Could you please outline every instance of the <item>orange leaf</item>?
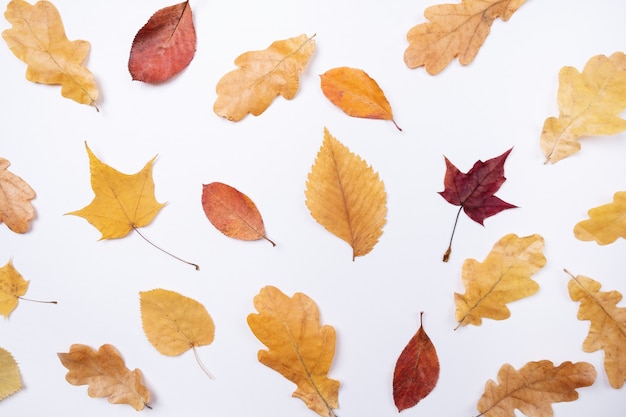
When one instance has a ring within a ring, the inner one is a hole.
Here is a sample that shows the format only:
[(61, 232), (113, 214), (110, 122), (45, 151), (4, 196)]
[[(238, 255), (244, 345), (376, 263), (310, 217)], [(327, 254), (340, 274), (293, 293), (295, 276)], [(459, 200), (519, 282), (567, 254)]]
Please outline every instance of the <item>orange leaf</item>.
[(613, 202), (608, 204), (593, 208), (588, 211), (589, 219), (580, 222), (575, 225), (574, 230), (575, 237), (580, 240), (587, 241), (595, 240), (599, 245), (606, 245), (614, 242), (620, 237), (626, 239), (626, 191), (621, 191), (614, 194)]
[(362, 70), (346, 67), (338, 67), (330, 70), (320, 76), (321, 80), (321, 87), (324, 94), (330, 101), (350, 116), (362, 118), (391, 120), (399, 131), (403, 130), (396, 123), (394, 119), (391, 107), (384, 93), (375, 80)]
[(36, 195), (34, 190), (22, 179), (9, 171), (10, 161), (0, 157), (0, 222), (4, 222), (11, 230), (17, 233), (26, 233), (29, 227), (29, 223), (34, 217), (34, 210), (30, 202)]
[(9, 260), (6, 265), (0, 268), (0, 314), (6, 318), (14, 311), (18, 304), (19, 298), (25, 294), (28, 288), (29, 284), (14, 267), (11, 260)]

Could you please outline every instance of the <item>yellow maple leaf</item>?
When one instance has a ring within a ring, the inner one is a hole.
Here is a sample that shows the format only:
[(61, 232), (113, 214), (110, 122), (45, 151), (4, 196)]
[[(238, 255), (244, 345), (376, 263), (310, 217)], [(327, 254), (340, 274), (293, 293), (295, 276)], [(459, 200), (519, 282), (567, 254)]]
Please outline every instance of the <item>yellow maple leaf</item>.
[(4, 222), (11, 230), (17, 233), (24, 233), (28, 230), (30, 221), (33, 219), (35, 211), (29, 201), (36, 197), (35, 192), (24, 180), (7, 170), (10, 165), (9, 161), (0, 157), (0, 222)]
[(4, 399), (20, 390), (22, 387), (21, 377), (17, 363), (11, 354), (11, 353), (0, 347), (0, 400)]
[(14, 55), (27, 64), (26, 78), (30, 81), (38, 83), (62, 85), (61, 95), (80, 103), (96, 106), (99, 93), (93, 75), (83, 64), (87, 57), (90, 47), (89, 41), (81, 40), (69, 41), (66, 36), (64, 27), (58, 11), (53, 4), (47, 1), (39, 1), (34, 6), (22, 0), (10, 0), (5, 13), (5, 18), (14, 26), (2, 32), (2, 36)]
[(239, 68), (228, 73), (221, 78), (216, 87), (218, 97), (214, 105), (214, 112), (220, 116), (232, 121), (239, 121), (246, 115), (250, 113), (256, 116), (264, 112), (278, 94), (289, 100), (294, 98), (299, 88), (299, 73), (303, 71), (308, 61), (316, 49), (314, 39), (303, 34), (299, 36), (274, 42), (266, 50), (246, 52), (236, 58), (235, 63)]
[(626, 380), (626, 307), (616, 307), (622, 299), (622, 294), (617, 291), (602, 292), (600, 283), (590, 278), (581, 275), (575, 276), (568, 273), (571, 277), (568, 287), (571, 299), (580, 302), (578, 320), (590, 320), (590, 326), (588, 335), (583, 343), (583, 351), (588, 352), (594, 352), (600, 349), (604, 350), (604, 367), (610, 383), (613, 388), (617, 389), (621, 388)]
[(18, 305), (19, 298), (25, 294), (28, 288), (29, 284), (15, 268), (10, 260), (0, 270), (0, 314), (6, 318), (8, 318), (11, 313)]
[(72, 344), (68, 353), (57, 353), (62, 365), (69, 370), (65, 378), (71, 385), (88, 385), (88, 396), (99, 398), (108, 397), (108, 401), (113, 404), (127, 404), (139, 411), (146, 407), (151, 408), (148, 404), (150, 400), (150, 392), (142, 382), (142, 372), (138, 369), (131, 371), (126, 367), (122, 358), (114, 346), (107, 344), (102, 345), (97, 351), (88, 346), (80, 344)]
[(506, 22), (526, 0), (463, 0), (458, 4), (442, 4), (429, 7), (424, 11), (424, 17), (431, 21), (416, 25), (409, 30), (407, 37), (409, 44), (404, 55), (404, 60), (409, 69), (424, 66), (427, 72), (432, 75), (439, 73), (457, 56), (461, 65), (467, 65), (472, 62), (490, 31), (490, 27), (495, 19), (499, 17)]
[(626, 108), (626, 55), (621, 52), (616, 52), (609, 57), (598, 55), (591, 58), (580, 73), (573, 67), (563, 67), (559, 74), (559, 80), (558, 103), (560, 111), (559, 117), (550, 117), (545, 120), (540, 140), (540, 145), (547, 162), (555, 163), (579, 151), (580, 147), (579, 139), (585, 136), (613, 135), (626, 130), (626, 121), (619, 116)]
[(382, 229), (386, 222), (387, 207), (384, 186), (378, 175), (367, 163), (332, 136), (325, 127), (324, 132), (324, 140), (307, 180), (305, 193), (307, 206), (313, 218), (330, 232), (348, 243), (353, 249), (353, 259), (358, 256), (364, 256), (372, 250), (382, 234)]
[(482, 324), (482, 318), (490, 318), (496, 320), (504, 320), (510, 316), (510, 311), (505, 304), (535, 294), (539, 289), (539, 285), (530, 277), (545, 265), (546, 259), (543, 254), (544, 241), (542, 237), (536, 234), (524, 237), (519, 237), (514, 234), (507, 234), (495, 244), (483, 263), (473, 259), (466, 259), (462, 268), (462, 278), (466, 291), (463, 295), (455, 293), (457, 327), (471, 324), (478, 325)]
[(613, 202), (608, 204), (593, 208), (588, 211), (589, 219), (581, 221), (575, 225), (574, 230), (575, 237), (580, 240), (587, 241), (593, 240), (602, 245), (611, 244), (619, 238), (626, 238), (626, 191), (621, 191), (614, 194)]
[(299, 398), (312, 410), (324, 417), (335, 417), (334, 411), (338, 406), (338, 397), (339, 381), (327, 377), (335, 351), (335, 331), (332, 326), (320, 324), (319, 311), (314, 301), (301, 292), (289, 297), (273, 286), (266, 286), (254, 297), (254, 305), (259, 314), (249, 314), (247, 319), (249, 327), (257, 338), (269, 349), (258, 351), (258, 359), (261, 363), (275, 370), (298, 386), (292, 397)]

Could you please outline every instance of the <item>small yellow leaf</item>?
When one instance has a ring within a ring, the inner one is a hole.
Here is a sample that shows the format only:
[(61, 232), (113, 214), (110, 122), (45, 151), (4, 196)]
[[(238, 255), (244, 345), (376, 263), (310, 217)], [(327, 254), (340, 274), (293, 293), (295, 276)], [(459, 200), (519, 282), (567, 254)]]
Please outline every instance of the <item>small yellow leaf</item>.
[(8, 318), (12, 311), (17, 307), (19, 298), (25, 294), (28, 288), (29, 282), (23, 279), (22, 275), (15, 269), (10, 259), (5, 266), (0, 268), (0, 314), (6, 318)]
[(0, 400), (4, 399), (20, 390), (22, 387), (21, 377), (17, 363), (11, 354), (11, 353), (0, 347)]
[(589, 241), (593, 240), (602, 245), (606, 245), (612, 243), (621, 237), (626, 239), (626, 191), (621, 191), (614, 194), (613, 202), (608, 204), (593, 208), (588, 211), (589, 219), (580, 222), (575, 225), (574, 230), (575, 237), (583, 241)]
[(22, 179), (9, 171), (10, 161), (0, 157), (0, 222), (4, 222), (11, 230), (17, 233), (24, 233), (28, 230), (29, 224), (34, 216), (34, 210), (30, 202), (36, 195), (34, 190)]

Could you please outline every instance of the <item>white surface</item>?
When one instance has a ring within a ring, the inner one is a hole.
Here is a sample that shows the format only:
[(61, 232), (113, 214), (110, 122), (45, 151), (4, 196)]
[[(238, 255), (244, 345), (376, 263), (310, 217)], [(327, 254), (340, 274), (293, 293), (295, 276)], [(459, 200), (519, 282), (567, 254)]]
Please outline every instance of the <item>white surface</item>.
[[(610, 202), (615, 191), (626, 189), (626, 134), (584, 140), (581, 152), (554, 165), (544, 165), (538, 142), (544, 119), (557, 114), (558, 69), (569, 64), (580, 70), (591, 56), (625, 50), (624, 1), (573, 2), (568, 0), (528, 1), (507, 22), (497, 21), (473, 63), (464, 68), (455, 61), (436, 77), (404, 66), (407, 30), (424, 21), (423, 10), (433, 1), (308, 1), (279, 0), (218, 2), (191, 1), (198, 35), (196, 58), (181, 75), (161, 86), (132, 82), (126, 66), (132, 38), (152, 13), (174, 1), (94, 1), (55, 0), (70, 39), (86, 39), (93, 44), (88, 63), (101, 88), (100, 113), (61, 97), (59, 88), (30, 83), (24, 78), (25, 66), (2, 44), (0, 155), (12, 161), (11, 170), (31, 184), (39, 196), (33, 201), (38, 215), (29, 234), (18, 235), (0, 226), (0, 265), (11, 259), (30, 285), (27, 297), (59, 300), (58, 306), (21, 302), (9, 319), (0, 321), (0, 344), (18, 360), (26, 389), (0, 403), (2, 416), (136, 416), (133, 408), (87, 397), (86, 388), (69, 385), (56, 355), (75, 343), (116, 346), (130, 369), (140, 368), (153, 395), (151, 416), (315, 416), (301, 401), (290, 397), (296, 386), (255, 359), (262, 346), (247, 327), (246, 316), (254, 311), (252, 299), (264, 285), (275, 285), (285, 293), (304, 292), (318, 303), (324, 323), (334, 325), (339, 339), (330, 376), (341, 381), (339, 417), (396, 415), (390, 384), (396, 359), (418, 327), (420, 311), (424, 311), (425, 329), (437, 347), (442, 367), (439, 383), (433, 393), (402, 415), (474, 416), (484, 385), (507, 362), (517, 368), (533, 360), (588, 361), (599, 371), (595, 386), (579, 390), (579, 401), (554, 404), (555, 416), (623, 417), (626, 413), (624, 391), (610, 388), (602, 364), (603, 354), (581, 351), (590, 323), (577, 320), (578, 304), (569, 299), (565, 269), (600, 280), (604, 289), (626, 293), (624, 239), (604, 247), (574, 239), (572, 228), (593, 207)], [(322, 142), (324, 127), (378, 171), (388, 192), (388, 220), (381, 240), (370, 254), (351, 262), (351, 248), (314, 221), (303, 202), (306, 177)], [(523, 236), (539, 232), (545, 239), (547, 264), (535, 277), (542, 289), (535, 296), (510, 304), (511, 318), (455, 330), (453, 292), (463, 292), (460, 267), (466, 257), (483, 260), (495, 242), (508, 232)], [(212, 113), (216, 84), (238, 55), (302, 33), (316, 34), (317, 50), (301, 79), (301, 88), (293, 101), (277, 98), (263, 115), (232, 124)], [(202, 266), (199, 272), (158, 252), (135, 234), (115, 241), (98, 241), (100, 233), (82, 218), (63, 214), (84, 207), (92, 200), (85, 140), (100, 159), (124, 173), (136, 173), (155, 153), (159, 155), (153, 170), (158, 200), (169, 203), (143, 232), (159, 245)], [(141, 328), (138, 292), (160, 287), (176, 291), (204, 303), (217, 325), (215, 342), (197, 351), (216, 379), (210, 381), (196, 365), (191, 351), (175, 358), (162, 356), (148, 343)], [(457, 209), (440, 198), (445, 168), (443, 154), (465, 172), (477, 160), (494, 157), (514, 146), (505, 166), (507, 180), (496, 195), (520, 207), (487, 219), (484, 228), (461, 215), (450, 263), (441, 263)], [(325, 99), (319, 87), (318, 75), (339, 65), (362, 68), (378, 81), (392, 105), (401, 133), (389, 122), (350, 118)], [(262, 212), (269, 237), (279, 244), (274, 249), (266, 241), (242, 242), (225, 237), (208, 222), (200, 206), (201, 184), (216, 181), (226, 182), (250, 196)]]

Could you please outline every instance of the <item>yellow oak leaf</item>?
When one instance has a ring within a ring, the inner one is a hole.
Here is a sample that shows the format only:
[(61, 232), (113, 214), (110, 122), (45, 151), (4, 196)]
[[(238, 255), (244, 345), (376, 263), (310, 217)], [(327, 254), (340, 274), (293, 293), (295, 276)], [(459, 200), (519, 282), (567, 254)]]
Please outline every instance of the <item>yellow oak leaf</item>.
[(614, 202), (593, 208), (588, 211), (589, 219), (577, 223), (574, 228), (574, 236), (580, 240), (587, 241), (595, 240), (599, 245), (606, 245), (614, 242), (620, 237), (626, 239), (626, 191), (615, 192), (613, 199)]
[(83, 64), (87, 57), (90, 47), (89, 41), (81, 40), (70, 41), (66, 36), (64, 26), (58, 11), (52, 3), (47, 1), (39, 1), (34, 6), (22, 0), (10, 0), (5, 13), (5, 19), (14, 26), (2, 32), (2, 36), (14, 55), (27, 64), (26, 78), (33, 82), (47, 84), (62, 85), (61, 95), (79, 103), (91, 105), (97, 108), (96, 103), (99, 94), (97, 86), (92, 74)]
[(108, 397), (108, 401), (113, 404), (128, 404), (138, 411), (149, 408), (150, 392), (142, 382), (142, 372), (138, 369), (131, 371), (126, 367), (122, 358), (114, 346), (107, 344), (102, 345), (97, 351), (88, 346), (80, 344), (72, 344), (68, 353), (57, 353), (62, 365), (69, 370), (65, 378), (71, 385), (88, 385), (88, 396), (98, 398)]
[(306, 204), (313, 218), (330, 232), (348, 243), (353, 248), (353, 260), (358, 256), (363, 256), (369, 253), (382, 235), (382, 229), (386, 222), (386, 194), (383, 183), (376, 172), (362, 159), (353, 153), (329, 133), (325, 127), (324, 139), (306, 183)]
[(14, 267), (10, 259), (7, 264), (0, 268), (0, 314), (6, 318), (7, 318), (18, 305), (19, 298), (25, 294), (28, 288), (29, 282), (25, 280), (22, 276)]
[(463, 294), (454, 293), (456, 309), (457, 328), (471, 324), (479, 326), (482, 322), (482, 318), (490, 318), (496, 320), (503, 320), (511, 316), (506, 304), (534, 294), (539, 290), (539, 285), (530, 277), (545, 265), (546, 259), (543, 254), (544, 240), (539, 234), (519, 238), (516, 234), (507, 234), (495, 244), (485, 260), (481, 263), (474, 259), (466, 259), (462, 268), (462, 280), (467, 292)]
[(303, 34), (299, 36), (274, 42), (265, 50), (246, 52), (236, 58), (235, 63), (239, 68), (224, 75), (217, 84), (216, 89), (218, 97), (214, 105), (214, 111), (218, 115), (232, 121), (239, 121), (249, 113), (257, 116), (264, 112), (278, 94), (289, 100), (294, 98), (299, 88), (299, 75), (304, 69), (315, 50), (315, 43), (314, 39)]
[(0, 157), (0, 222), (4, 222), (11, 230), (17, 233), (24, 233), (28, 231), (30, 221), (33, 219), (35, 211), (30, 202), (36, 195), (34, 190), (20, 177), (12, 173), (7, 169), (10, 165), (9, 161)]
[(479, 416), (492, 417), (516, 417), (514, 409), (518, 409), (528, 417), (553, 417), (552, 403), (573, 401), (579, 398), (577, 388), (590, 386), (595, 382), (597, 375), (595, 369), (591, 364), (584, 362), (564, 362), (558, 366), (554, 366), (552, 362), (547, 360), (533, 362), (529, 362), (517, 371), (509, 364), (503, 365), (498, 373), (498, 383), (490, 380), (486, 383), (484, 392), (477, 405)]
[(506, 22), (521, 6), (526, 0), (464, 0), (457, 4), (442, 4), (428, 7), (424, 12), (424, 17), (431, 22), (418, 24), (410, 29), (407, 35), (407, 39), (409, 43), (404, 55), (404, 61), (409, 68), (415, 68), (423, 66), (429, 74), (434, 75), (440, 72), (457, 56), (461, 65), (467, 65), (472, 62), (489, 33), (493, 21), (499, 17)]
[(2, 400), (22, 389), (22, 383), (18, 365), (11, 353), (0, 347), (0, 400)]
[(547, 162), (555, 163), (578, 152), (581, 146), (578, 139), (586, 136), (613, 135), (626, 130), (626, 120), (619, 116), (626, 108), (626, 55), (621, 52), (616, 52), (609, 57), (598, 55), (591, 58), (585, 66), (581, 74), (575, 68), (567, 66), (562, 68), (559, 74), (559, 80), (558, 103), (560, 111), (559, 117), (550, 117), (545, 120), (540, 140), (540, 145)]
[(300, 399), (312, 410), (324, 417), (335, 417), (334, 411), (338, 406), (338, 397), (339, 381), (327, 377), (334, 356), (336, 335), (333, 327), (328, 325), (321, 326), (318, 308), (314, 301), (303, 293), (296, 293), (290, 298), (274, 286), (265, 286), (254, 298), (254, 306), (259, 313), (247, 315), (248, 325), (256, 337), (269, 349), (258, 351), (258, 361), (273, 369), (298, 386), (292, 396)]
[(579, 320), (590, 320), (590, 326), (588, 335), (583, 343), (583, 351), (588, 352), (594, 352), (600, 349), (604, 350), (604, 367), (610, 383), (613, 388), (617, 389), (621, 388), (626, 380), (626, 307), (616, 307), (622, 299), (622, 294), (617, 291), (602, 292), (600, 283), (590, 278), (581, 275), (575, 276), (569, 274), (572, 278), (568, 285), (571, 300), (581, 302), (577, 316)]

